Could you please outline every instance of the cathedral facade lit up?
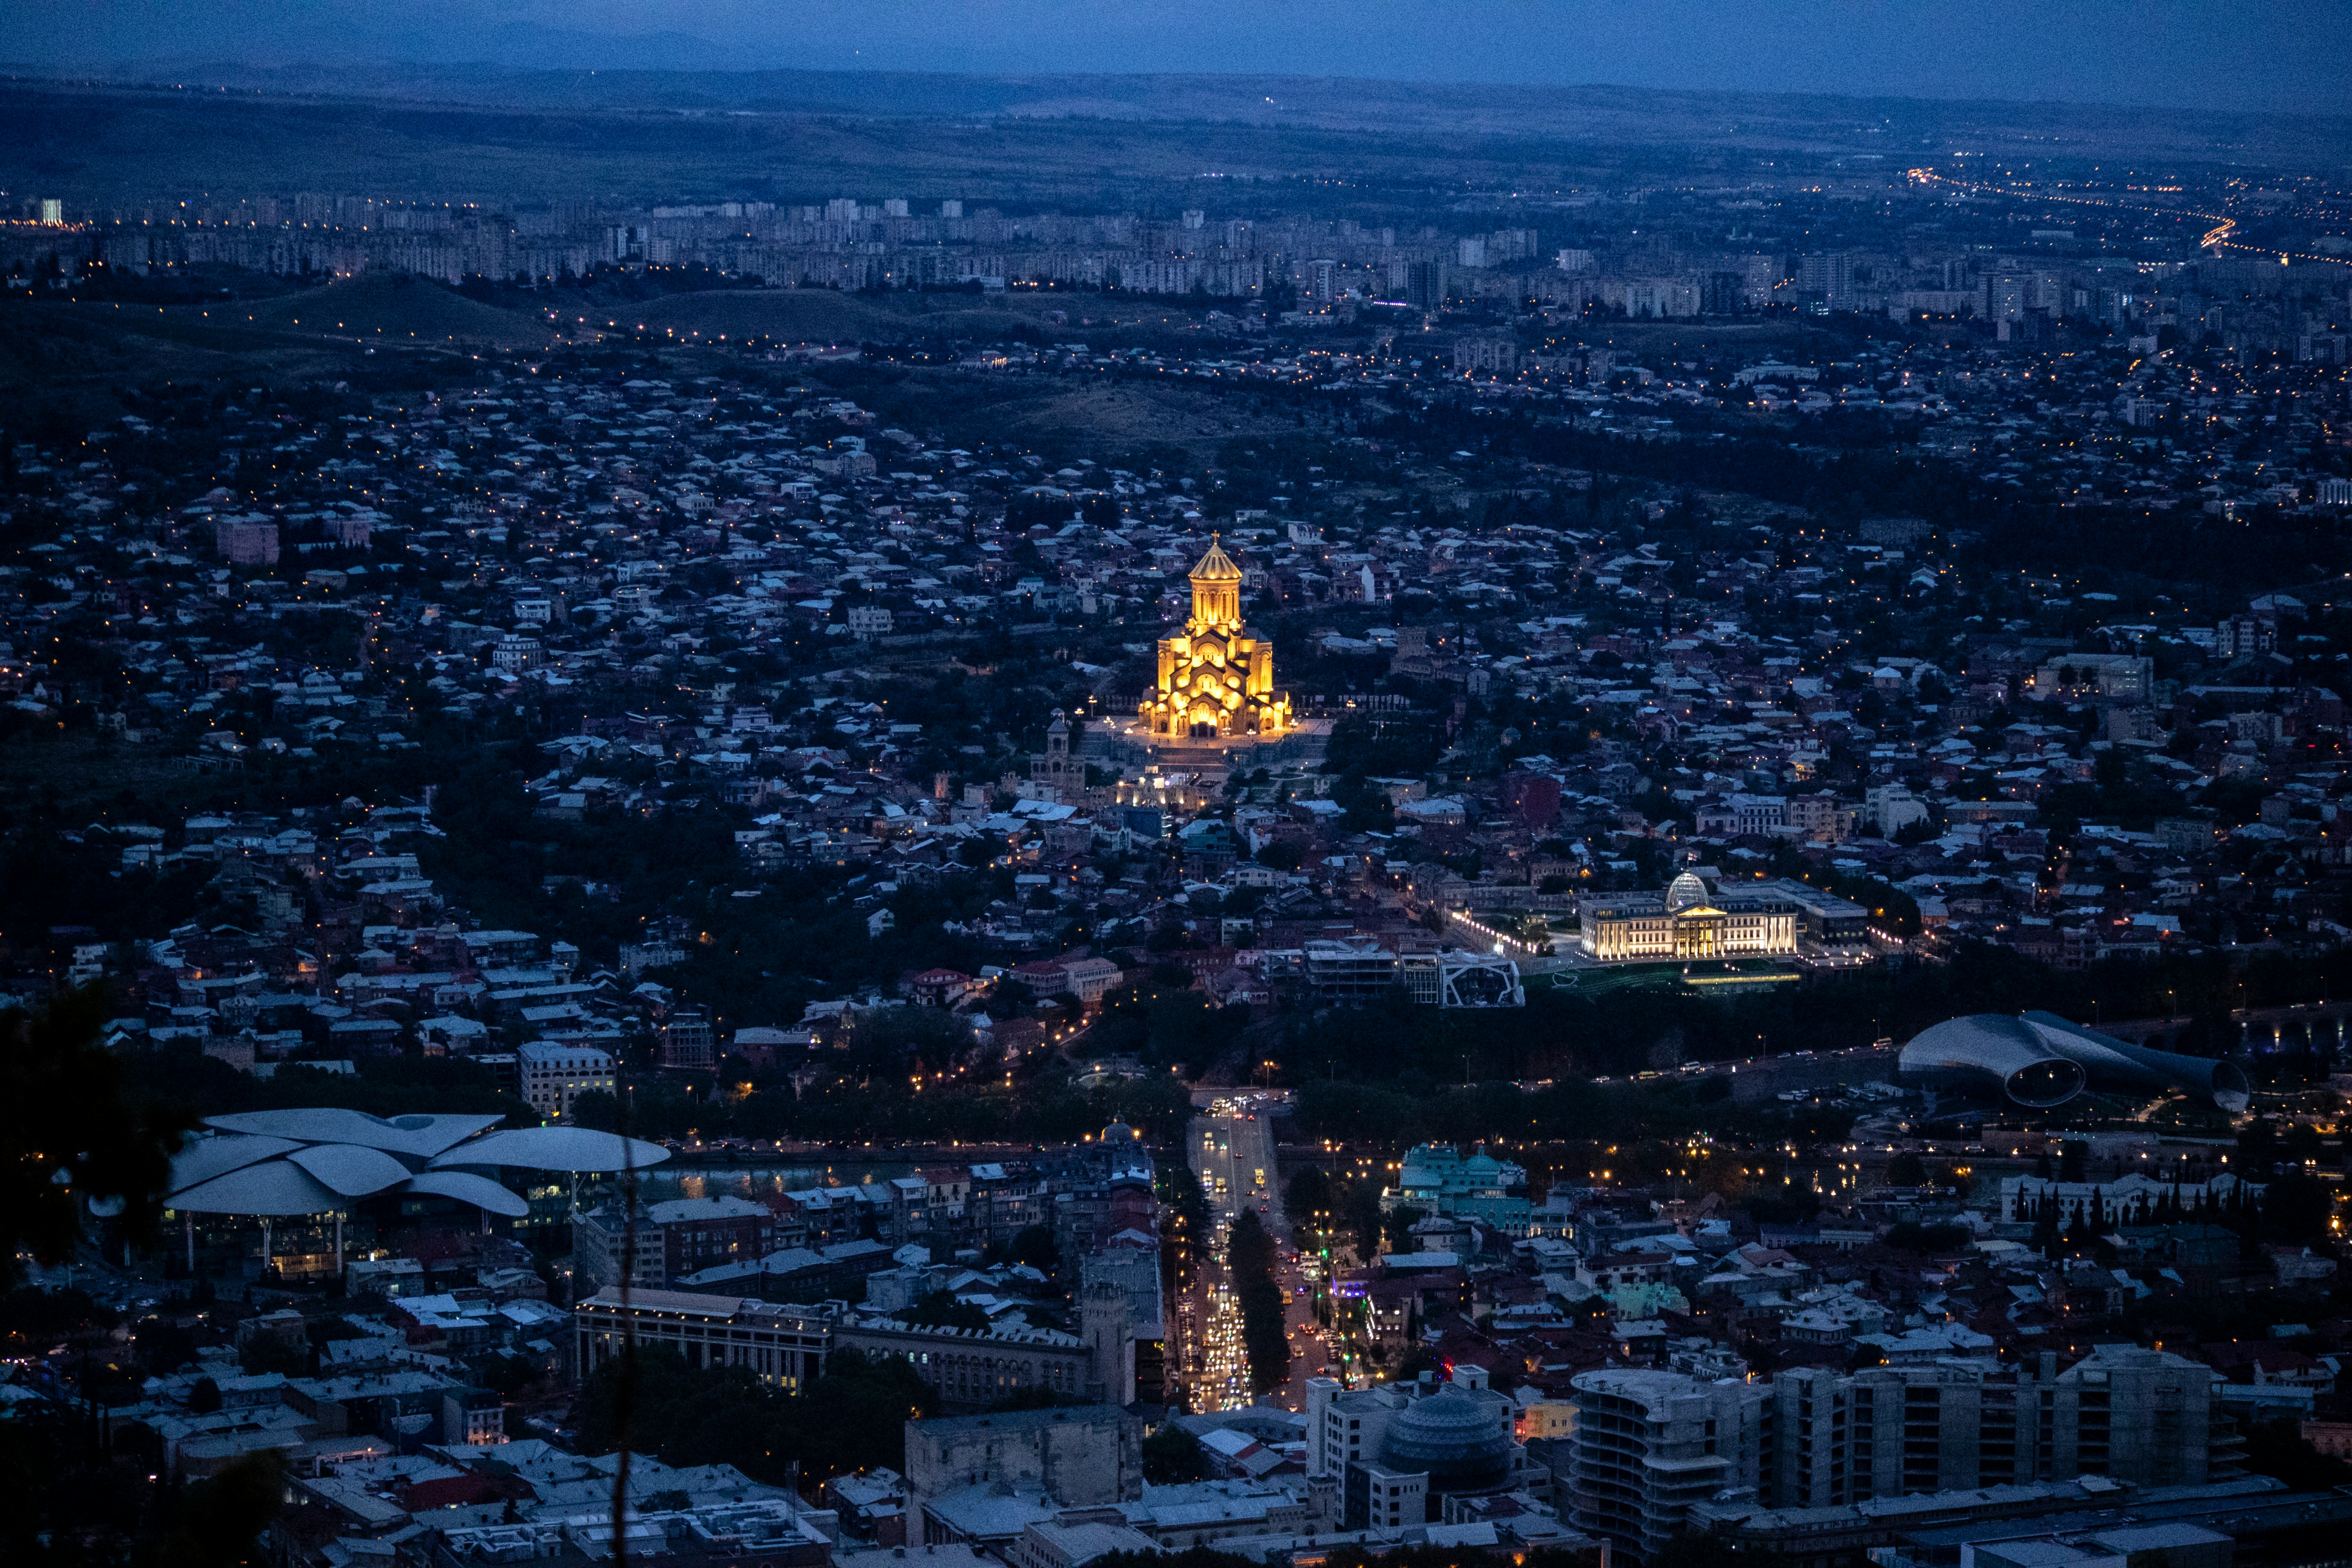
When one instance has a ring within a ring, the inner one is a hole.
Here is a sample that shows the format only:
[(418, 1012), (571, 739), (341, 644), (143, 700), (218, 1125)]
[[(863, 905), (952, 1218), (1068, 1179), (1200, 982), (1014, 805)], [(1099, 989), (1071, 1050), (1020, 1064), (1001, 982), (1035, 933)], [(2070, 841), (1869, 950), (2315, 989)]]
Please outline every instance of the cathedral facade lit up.
[(1181, 634), (1158, 640), (1156, 689), (1143, 698), (1139, 710), (1143, 728), (1154, 741), (1209, 741), (1281, 737), (1294, 727), (1288, 698), (1276, 691), (1272, 646), (1251, 636), (1241, 614), (1240, 595), (1244, 574), (1213, 536), (1212, 546), (1189, 574), (1192, 611)]

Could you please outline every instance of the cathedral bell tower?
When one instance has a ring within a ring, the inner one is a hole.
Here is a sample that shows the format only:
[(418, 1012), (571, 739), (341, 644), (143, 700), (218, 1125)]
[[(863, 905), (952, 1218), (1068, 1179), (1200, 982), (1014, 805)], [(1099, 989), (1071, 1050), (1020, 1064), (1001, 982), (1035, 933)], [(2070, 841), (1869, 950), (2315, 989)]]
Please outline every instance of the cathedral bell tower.
[(1213, 534), (1211, 548), (1189, 574), (1192, 594), (1192, 612), (1186, 629), (1194, 635), (1239, 632), (1243, 626), (1240, 606), (1240, 589), (1244, 575), (1222, 549), (1218, 535)]

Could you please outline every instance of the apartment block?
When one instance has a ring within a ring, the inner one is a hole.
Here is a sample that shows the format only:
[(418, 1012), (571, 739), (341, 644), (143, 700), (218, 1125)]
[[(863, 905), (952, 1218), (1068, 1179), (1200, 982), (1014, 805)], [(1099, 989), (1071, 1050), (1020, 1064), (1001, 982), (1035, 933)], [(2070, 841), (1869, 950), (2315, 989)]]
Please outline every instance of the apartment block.
[(580, 1095), (597, 1090), (614, 1092), (615, 1081), (614, 1059), (602, 1049), (535, 1040), (522, 1044), (517, 1051), (517, 1070), (520, 1089), (526, 1104), (542, 1116), (560, 1120), (568, 1118)]
[(1690, 1509), (1729, 1489), (1759, 1487), (1768, 1472), (1771, 1394), (1768, 1386), (1736, 1379), (1705, 1381), (1679, 1373), (1641, 1370), (1605, 1370), (1579, 1374), (1571, 1382), (1576, 1415), (1570, 1458), (1561, 1505), (1577, 1528), (1645, 1558), (1657, 1551), (1685, 1522)]
[(2103, 1345), (2062, 1373), (2053, 1352), (2022, 1368), (1969, 1357), (1846, 1372), (1793, 1367), (1768, 1384), (1642, 1370), (1592, 1372), (1573, 1379), (1574, 1428), (1562, 1484), (1563, 1505), (1579, 1527), (1646, 1556), (1688, 1521), (1690, 1509), (1727, 1490), (1749, 1490), (1769, 1510), (1837, 1508), (1883, 1499), (2101, 1478), (2141, 1487), (2196, 1486), (2236, 1475), (2239, 1436), (2213, 1391), (2219, 1373), (2177, 1354), (2126, 1345)]

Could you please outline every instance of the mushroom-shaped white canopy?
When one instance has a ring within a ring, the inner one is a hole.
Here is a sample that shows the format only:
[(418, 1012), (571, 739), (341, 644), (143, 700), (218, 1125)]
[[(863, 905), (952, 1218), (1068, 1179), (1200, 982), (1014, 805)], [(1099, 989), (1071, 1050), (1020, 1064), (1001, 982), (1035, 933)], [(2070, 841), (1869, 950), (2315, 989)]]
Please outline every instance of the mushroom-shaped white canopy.
[(529, 1215), (530, 1205), (523, 1197), (493, 1180), (469, 1172), (456, 1170), (421, 1172), (408, 1182), (404, 1192), (450, 1197), (509, 1218), (519, 1218)]
[(669, 1152), (658, 1144), (573, 1126), (497, 1131), (498, 1115), (406, 1115), (387, 1119), (337, 1108), (310, 1108), (240, 1113), (207, 1118), (213, 1133), (192, 1140), (174, 1159), (166, 1205), (176, 1211), (261, 1216), (319, 1214), (340, 1209), (352, 1201), (394, 1193), (446, 1196), (509, 1218), (529, 1214), (528, 1201), (484, 1172), (501, 1167), (578, 1173), (650, 1167), (669, 1159)]
[(245, 1166), (288, 1152), (302, 1146), (289, 1139), (235, 1134), (191, 1139), (173, 1159), (168, 1191), (173, 1193), (195, 1186)]
[(496, 1125), (502, 1118), (494, 1114), (413, 1114), (386, 1119), (341, 1108), (300, 1108), (228, 1114), (205, 1118), (207, 1125), (223, 1131), (291, 1139), (309, 1143), (343, 1143), (430, 1158)]
[(299, 1166), (286, 1160), (270, 1159), (241, 1167), (170, 1196), (165, 1205), (174, 1211), (260, 1216), (308, 1215), (339, 1209), (346, 1200)]
[(565, 1173), (615, 1172), (631, 1167), (642, 1169), (667, 1161), (671, 1152), (657, 1144), (585, 1128), (557, 1126), (502, 1131), (465, 1143), (436, 1157), (428, 1163), (431, 1169), (502, 1165)]
[(286, 1156), (325, 1186), (345, 1197), (355, 1198), (379, 1193), (407, 1180), (411, 1173), (409, 1167), (380, 1150), (355, 1145), (330, 1143), (299, 1148)]

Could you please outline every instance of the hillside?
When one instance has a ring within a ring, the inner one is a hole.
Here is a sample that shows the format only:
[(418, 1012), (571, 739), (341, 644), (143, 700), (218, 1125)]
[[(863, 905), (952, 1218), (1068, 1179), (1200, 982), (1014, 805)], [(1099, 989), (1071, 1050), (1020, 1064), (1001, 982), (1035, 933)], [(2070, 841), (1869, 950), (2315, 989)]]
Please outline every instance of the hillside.
[(936, 339), (987, 340), (1042, 330), (1041, 315), (969, 296), (895, 296), (884, 302), (822, 289), (715, 291), (675, 295), (630, 308), (625, 319), (607, 306), (604, 320), (677, 331), (680, 336), (764, 337), (785, 342), (846, 343)]
[(405, 275), (375, 275), (334, 282), (296, 296), (247, 306), (241, 314), (255, 326), (309, 335), (315, 333), (342, 339), (389, 340), (406, 346), (541, 348), (554, 342), (556, 334), (544, 323), (524, 314), (479, 303), (427, 279)]
[(126, 395), (133, 387), (175, 384), (335, 381), (364, 377), (362, 365), (376, 365), (349, 347), (214, 322), (200, 314), (99, 301), (81, 303), (13, 303), (0, 310), (0, 389), (7, 394), (0, 426), (16, 431), (40, 429), (45, 440), (111, 426), (127, 408)]
[(714, 338), (764, 337), (785, 342), (855, 343), (866, 340), (893, 340), (905, 336), (904, 318), (895, 311), (853, 296), (822, 289), (716, 290), (670, 295), (653, 301), (603, 307), (603, 318), (589, 314), (592, 327), (615, 321), (624, 330), (633, 325)]

